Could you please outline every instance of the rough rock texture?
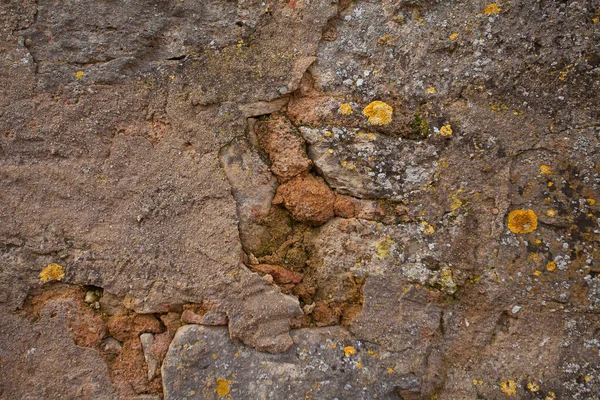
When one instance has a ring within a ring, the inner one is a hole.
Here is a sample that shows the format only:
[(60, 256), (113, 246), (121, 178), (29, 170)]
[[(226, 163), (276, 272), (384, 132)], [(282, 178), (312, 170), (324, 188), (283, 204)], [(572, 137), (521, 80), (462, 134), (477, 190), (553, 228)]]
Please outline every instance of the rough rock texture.
[[(365, 0), (99, 1), (5, 0), (0, 9), (0, 399), (127, 398), (276, 398), (535, 399), (598, 399), (600, 395), (600, 97), (600, 7), (595, 1), (444, 2), (432, 0)], [(352, 345), (356, 354), (340, 352), (341, 346)]]
[(270, 398), (368, 398), (399, 399), (401, 394), (415, 399), (420, 387), (420, 379), (413, 374), (396, 371), (395, 354), (384, 350), (377, 346), (358, 341), (342, 328), (301, 329), (292, 332), (294, 344), (287, 352), (276, 355), (269, 355), (231, 342), (223, 328), (186, 325), (177, 332), (162, 366), (165, 386), (165, 399), (217, 399), (222, 397), (263, 399)]

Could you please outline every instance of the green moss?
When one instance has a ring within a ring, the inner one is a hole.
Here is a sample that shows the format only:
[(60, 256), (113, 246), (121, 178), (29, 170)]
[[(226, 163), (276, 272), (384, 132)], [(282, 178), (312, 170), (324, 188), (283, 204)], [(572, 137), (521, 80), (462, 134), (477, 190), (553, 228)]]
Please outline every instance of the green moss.
[(410, 138), (413, 139), (423, 139), (427, 137), (429, 132), (429, 125), (426, 119), (422, 117), (420, 113), (416, 113), (414, 121), (412, 124), (412, 130)]

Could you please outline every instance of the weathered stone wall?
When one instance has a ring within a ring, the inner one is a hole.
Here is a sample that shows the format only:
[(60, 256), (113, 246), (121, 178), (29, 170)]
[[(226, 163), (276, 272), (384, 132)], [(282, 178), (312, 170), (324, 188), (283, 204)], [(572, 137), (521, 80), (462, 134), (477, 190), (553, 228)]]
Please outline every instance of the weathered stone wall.
[(231, 0), (99, 1), (5, 0), (0, 6), (0, 399), (147, 399), (258, 398), (371, 399), (598, 399), (600, 395), (600, 32), (600, 5), (594, 1), (445, 2), (429, 0)]

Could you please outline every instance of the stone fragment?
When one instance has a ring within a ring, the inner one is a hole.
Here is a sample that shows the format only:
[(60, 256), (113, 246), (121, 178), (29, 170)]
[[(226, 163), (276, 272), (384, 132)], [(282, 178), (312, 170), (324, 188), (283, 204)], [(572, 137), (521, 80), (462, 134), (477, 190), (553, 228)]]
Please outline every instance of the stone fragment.
[(430, 185), (434, 177), (435, 169), (434, 161), (437, 157), (437, 149), (434, 145), (408, 140), (399, 140), (384, 135), (353, 128), (344, 128), (332, 127), (314, 128), (303, 126), (298, 128), (308, 144), (308, 153), (316, 168), (330, 186), (338, 193), (366, 199), (388, 199), (400, 201), (413, 191), (422, 190)]
[(290, 212), (295, 219), (302, 222), (306, 222), (317, 225), (322, 224), (334, 216), (334, 211), (335, 195), (323, 180), (310, 174), (305, 174), (297, 177), (279, 186), (275, 197), (273, 201), (274, 204), (283, 204)]
[[(396, 354), (386, 352), (378, 346), (360, 342), (343, 328), (339, 327), (292, 330), (294, 346), (284, 353), (274, 355), (262, 353), (231, 341), (225, 328), (187, 325), (179, 329), (163, 362), (162, 372), (165, 400), (182, 399), (192, 393), (204, 393), (204, 398), (216, 398), (225, 393), (233, 398), (259, 399), (263, 398), (292, 399), (305, 398), (307, 392), (312, 393), (311, 397), (322, 399), (337, 398), (356, 399), (356, 391), (360, 390), (360, 398), (398, 398), (400, 393), (418, 398), (421, 387), (421, 379), (410, 372), (387, 373), (389, 369), (396, 369)], [(353, 348), (353, 354), (345, 358), (345, 348)]]
[(154, 335), (151, 333), (143, 333), (140, 337), (140, 342), (141, 342), (145, 360), (148, 370), (148, 381), (152, 380), (156, 375), (157, 372), (160, 365), (160, 360), (151, 352), (154, 341)]
[(279, 115), (275, 115), (264, 121), (260, 121), (256, 124), (255, 129), (260, 145), (267, 153), (271, 161), (271, 171), (283, 182), (287, 181), (307, 171), (311, 168), (312, 164), (311, 160), (307, 157), (304, 141), (295, 128), (285, 116)]
[(250, 265), (249, 268), (255, 272), (263, 274), (267, 274), (271, 275), (276, 283), (281, 284), (288, 284), (290, 283), (295, 284), (299, 283), (302, 279), (302, 275), (295, 272), (289, 270), (281, 266), (276, 265), (262, 264), (256, 265)]

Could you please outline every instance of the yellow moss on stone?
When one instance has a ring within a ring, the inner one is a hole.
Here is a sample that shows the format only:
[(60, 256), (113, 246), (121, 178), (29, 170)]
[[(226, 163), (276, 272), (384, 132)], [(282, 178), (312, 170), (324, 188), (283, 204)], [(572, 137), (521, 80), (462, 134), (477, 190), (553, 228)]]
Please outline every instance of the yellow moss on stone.
[(349, 115), (353, 113), (352, 107), (347, 103), (343, 103), (345, 104), (341, 104), (338, 109), (338, 112), (343, 115)]
[(378, 258), (383, 259), (389, 257), (391, 253), (392, 249), (392, 247), (395, 243), (393, 239), (388, 235), (388, 236), (382, 239), (375, 242), (375, 247), (377, 255)]
[(496, 3), (492, 3), (488, 5), (487, 6), (484, 12), (487, 15), (495, 15), (500, 13), (501, 9)]
[(519, 234), (529, 233), (535, 231), (537, 228), (537, 217), (533, 210), (515, 210), (510, 212), (508, 216), (508, 227), (511, 232)]
[(65, 275), (64, 270), (62, 266), (54, 263), (50, 263), (49, 265), (40, 272), (39, 276), (42, 283), (45, 283), (49, 281), (59, 281), (63, 279)]
[(215, 391), (219, 397), (223, 397), (228, 395), (229, 394), (231, 389), (230, 386), (232, 382), (232, 380), (228, 380), (223, 378), (218, 378), (216, 379), (217, 387)]
[(453, 132), (450, 124), (448, 124), (443, 126), (442, 126), (439, 131), (442, 136), (451, 136)]
[(500, 383), (501, 391), (509, 396), (515, 395), (517, 386), (515, 381), (513, 380), (509, 380)]
[(533, 393), (538, 392), (540, 389), (539, 385), (533, 382), (529, 382), (527, 385), (528, 390)]
[(430, 235), (434, 233), (435, 232), (435, 228), (431, 225), (425, 221), (423, 221), (421, 222), (421, 226), (423, 229), (423, 233), (426, 235)]
[(376, 125), (389, 125), (392, 121), (393, 108), (387, 104), (381, 101), (372, 101), (368, 106), (364, 108), (363, 112), (368, 118), (369, 123)]

